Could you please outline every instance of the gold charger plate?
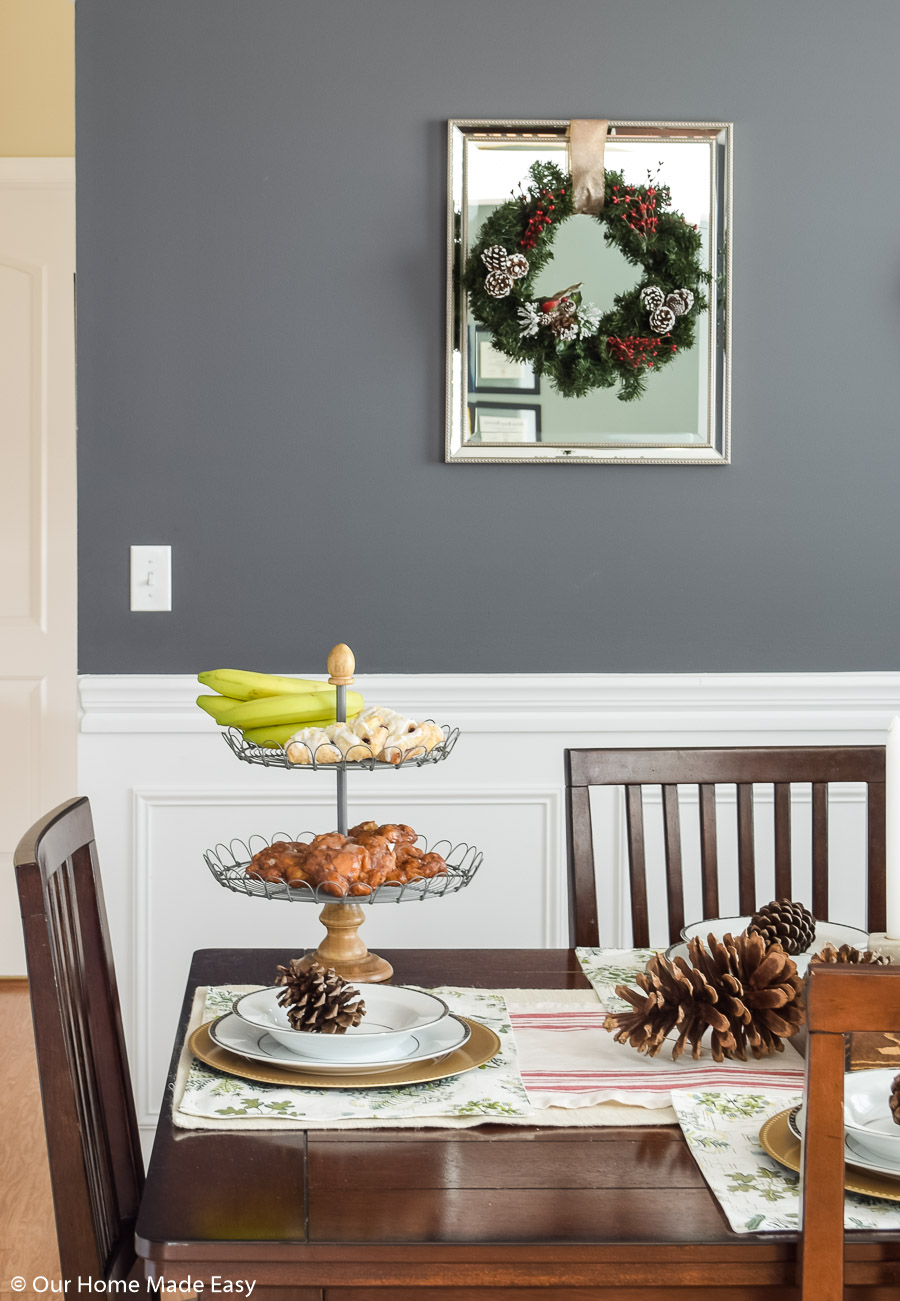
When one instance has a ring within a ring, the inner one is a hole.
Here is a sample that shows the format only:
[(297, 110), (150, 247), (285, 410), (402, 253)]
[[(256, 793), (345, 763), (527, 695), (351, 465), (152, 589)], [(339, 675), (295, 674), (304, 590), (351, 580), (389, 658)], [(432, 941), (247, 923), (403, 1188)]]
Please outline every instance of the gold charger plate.
[[(763, 1124), (759, 1136), (761, 1145), (768, 1154), (781, 1164), (798, 1174), (801, 1168), (801, 1143), (789, 1128), (788, 1119), (791, 1109), (787, 1109), (772, 1117)], [(894, 1201), (900, 1201), (900, 1179), (845, 1167), (844, 1187), (847, 1191)]]
[(312, 1071), (282, 1068), (252, 1061), (219, 1047), (210, 1037), (207, 1023), (194, 1031), (187, 1042), (192, 1054), (202, 1062), (224, 1073), (260, 1082), (298, 1087), (334, 1088), (377, 1088), (435, 1081), (461, 1074), (485, 1064), (500, 1050), (501, 1041), (494, 1031), (476, 1021), (459, 1016), (470, 1028), (472, 1034), (466, 1043), (439, 1061), (416, 1061), (384, 1073), (368, 1073), (363, 1070), (353, 1074), (325, 1075)]

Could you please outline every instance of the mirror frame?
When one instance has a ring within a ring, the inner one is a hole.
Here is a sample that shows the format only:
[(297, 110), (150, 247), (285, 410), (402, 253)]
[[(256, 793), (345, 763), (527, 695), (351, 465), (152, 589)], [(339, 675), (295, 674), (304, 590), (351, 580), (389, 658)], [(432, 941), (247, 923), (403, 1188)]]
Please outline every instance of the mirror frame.
[(725, 289), (709, 319), (708, 344), (710, 350), (709, 439), (704, 445), (689, 446), (682, 443), (552, 443), (479, 445), (466, 441), (468, 386), (468, 300), (461, 286), (467, 250), (466, 173), (466, 145), (469, 138), (564, 140), (570, 123), (566, 120), (451, 119), (448, 123), (447, 205), (446, 435), (445, 462), (457, 464), (588, 464), (727, 465), (731, 457), (731, 319), (733, 126), (726, 122), (609, 121), (610, 131), (642, 143), (663, 137), (706, 141), (712, 144), (710, 178), (712, 263), (716, 277), (724, 280)]

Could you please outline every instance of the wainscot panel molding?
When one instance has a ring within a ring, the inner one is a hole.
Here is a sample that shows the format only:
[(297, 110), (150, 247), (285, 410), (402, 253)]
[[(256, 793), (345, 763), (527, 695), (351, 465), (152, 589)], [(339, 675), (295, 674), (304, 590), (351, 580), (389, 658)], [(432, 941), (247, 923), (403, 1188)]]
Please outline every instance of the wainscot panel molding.
[[(900, 711), (900, 673), (853, 674), (360, 676), (358, 686), (369, 701), (460, 727), (462, 735), (448, 762), (429, 767), (350, 774), (350, 819), (408, 820), (428, 838), (475, 844), (484, 852), (484, 865), (467, 891), (422, 905), (374, 905), (361, 931), (370, 947), (564, 946), (566, 939), (563, 749), (576, 746), (882, 743), (891, 717)], [(79, 789), (92, 803), (141, 1123), (149, 1137), (159, 1102), (190, 954), (197, 948), (254, 945), (299, 952), (318, 943), (323, 933), (315, 906), (246, 899), (216, 886), (203, 861), (203, 850), (234, 838), (328, 830), (334, 827), (334, 774), (265, 770), (240, 763), (228, 752), (213, 722), (193, 704), (199, 688), (192, 676), (83, 676), (80, 681)], [(615, 791), (596, 795), (594, 809), (599, 904), (604, 943), (627, 942), (627, 881), (622, 801)], [(840, 789), (831, 812), (832, 862), (848, 865), (834, 899), (846, 921), (857, 904), (856, 871), (864, 825), (862, 789)], [(795, 820), (795, 858), (803, 863), (809, 799), (800, 790)], [(685, 864), (694, 859), (690, 792), (684, 793)], [(729, 912), (727, 853), (721, 859), (723, 912)], [(757, 816), (763, 821), (772, 815), (771, 801), (762, 789)], [(726, 792), (720, 809), (723, 826), (736, 814)], [(685, 904), (690, 914), (694, 887), (687, 885)], [(761, 880), (771, 870), (761, 855)]]

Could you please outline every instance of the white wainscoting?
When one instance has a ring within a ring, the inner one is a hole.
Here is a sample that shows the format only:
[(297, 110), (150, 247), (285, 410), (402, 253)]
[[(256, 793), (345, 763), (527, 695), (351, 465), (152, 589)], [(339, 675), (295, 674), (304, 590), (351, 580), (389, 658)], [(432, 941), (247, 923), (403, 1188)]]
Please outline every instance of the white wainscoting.
[[(375, 905), (362, 931), (370, 947), (552, 947), (566, 944), (563, 749), (576, 746), (883, 743), (890, 718), (900, 710), (900, 673), (822, 675), (552, 675), (360, 676), (357, 683), (368, 700), (461, 727), (462, 737), (448, 762), (430, 767), (349, 776), (350, 820), (409, 821), (430, 840), (446, 838), (479, 846), (485, 864), (467, 892), (419, 905)], [(314, 946), (322, 934), (315, 907), (250, 900), (217, 887), (203, 862), (203, 850), (234, 837), (326, 830), (334, 826), (334, 776), (325, 772), (278, 772), (243, 765), (229, 753), (211, 720), (193, 704), (198, 684), (187, 676), (86, 676), (81, 679), (80, 789), (92, 802), (141, 1125), (149, 1131), (155, 1122), (190, 955), (197, 948), (251, 946), (297, 949)], [(624, 839), (620, 798), (608, 791), (594, 797), (600, 909), (607, 943), (627, 938)], [(861, 791), (851, 786), (839, 790), (831, 815), (832, 854), (840, 876), (832, 913), (853, 922), (863, 809)], [(794, 829), (796, 859), (802, 866), (809, 838), (802, 789)], [(686, 792), (684, 826), (686, 863), (692, 861), (690, 794)], [(762, 790), (757, 817), (771, 818), (771, 802)], [(734, 806), (725, 792), (720, 815), (725, 828)], [(760, 830), (760, 870), (764, 881), (769, 870)], [(723, 883), (730, 874), (727, 851), (720, 864)], [(689, 916), (695, 898), (689, 885), (685, 903)], [(723, 912), (734, 906), (723, 890)]]

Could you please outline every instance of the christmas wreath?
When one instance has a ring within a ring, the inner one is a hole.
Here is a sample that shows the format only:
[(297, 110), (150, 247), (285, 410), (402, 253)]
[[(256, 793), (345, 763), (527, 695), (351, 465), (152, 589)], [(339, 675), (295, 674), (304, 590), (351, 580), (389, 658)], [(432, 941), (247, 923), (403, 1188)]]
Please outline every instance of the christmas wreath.
[(626, 185), (620, 172), (605, 171), (605, 204), (594, 218), (603, 226), (603, 238), (643, 272), (635, 289), (616, 295), (608, 312), (584, 301), (578, 283), (546, 297), (535, 297), (534, 279), (551, 258), (556, 231), (574, 212), (572, 178), (553, 164), (537, 162), (530, 167), (530, 184), (488, 216), (468, 257), (463, 279), (473, 316), (493, 337), (494, 347), (513, 360), (527, 361), (565, 397), (580, 397), (597, 388), (620, 387), (617, 397), (626, 402), (642, 396), (647, 375), (663, 368), (678, 353), (694, 346), (696, 317), (708, 306), (702, 289), (712, 278), (700, 263), (701, 235), (679, 212), (669, 211), (670, 189), (648, 177), (647, 185)]

